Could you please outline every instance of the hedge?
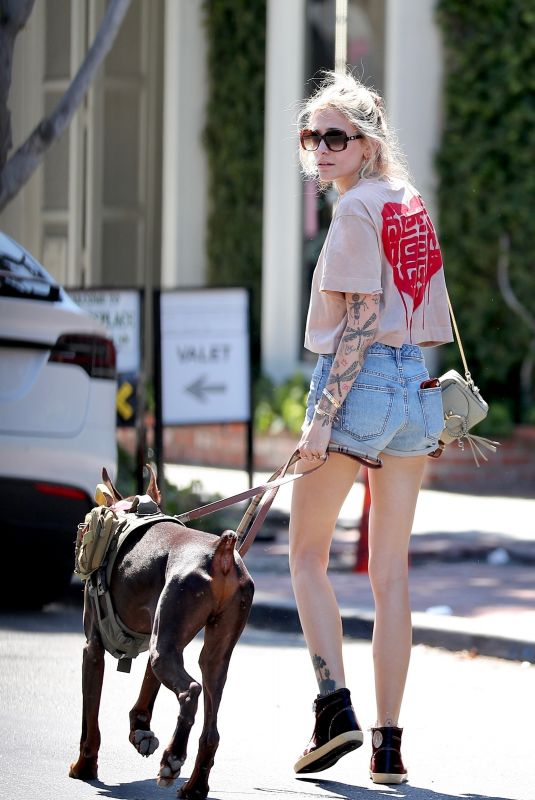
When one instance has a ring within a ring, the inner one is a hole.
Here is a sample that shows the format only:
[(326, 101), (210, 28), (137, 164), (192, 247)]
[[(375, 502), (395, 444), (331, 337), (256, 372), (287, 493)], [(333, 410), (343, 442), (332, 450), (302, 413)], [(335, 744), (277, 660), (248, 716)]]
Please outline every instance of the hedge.
[(208, 95), (207, 118), (204, 139), (208, 160), (209, 186), (209, 215), (207, 229), (207, 281), (210, 286), (244, 286), (251, 289), (253, 363), (258, 366), (260, 357), (260, 328), (262, 249), (265, 53), (266, 21), (266, 0), (205, 0), (203, 8), (208, 54)]
[[(533, 416), (533, 389), (529, 361), (535, 354), (533, 329), (507, 306), (498, 285), (497, 270), (501, 241), (509, 241), (509, 278), (511, 287), (530, 317), (535, 320), (535, 167), (535, 0), (438, 0), (437, 19), (443, 35), (446, 68), (443, 137), (438, 158), (439, 185), (439, 226), (451, 296), (473, 375), (491, 405), (502, 400), (517, 423)], [(448, 349), (448, 360), (458, 365), (458, 355), (453, 347)], [(524, 390), (520, 383), (524, 366)]]

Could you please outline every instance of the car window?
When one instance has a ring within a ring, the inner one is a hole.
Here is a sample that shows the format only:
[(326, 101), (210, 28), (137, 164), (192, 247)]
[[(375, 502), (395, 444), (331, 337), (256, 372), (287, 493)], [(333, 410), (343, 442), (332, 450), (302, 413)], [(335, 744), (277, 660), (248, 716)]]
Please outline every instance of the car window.
[(54, 302), (60, 300), (60, 289), (30, 256), (20, 251), (20, 256), (13, 253), (0, 253), (0, 296), (23, 297), (30, 299), (46, 300)]

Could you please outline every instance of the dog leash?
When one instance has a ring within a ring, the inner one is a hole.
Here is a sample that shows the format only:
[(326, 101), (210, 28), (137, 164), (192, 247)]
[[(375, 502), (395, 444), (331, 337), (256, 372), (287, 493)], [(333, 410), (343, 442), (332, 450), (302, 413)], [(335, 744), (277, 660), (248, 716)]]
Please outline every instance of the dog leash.
[[(252, 499), (236, 529), (237, 541), (237, 549), (241, 556), (245, 555), (253, 542), (262, 524), (265, 519), (280, 486), (311, 474), (321, 467), (327, 461), (328, 453), (320, 464), (303, 473), (297, 473), (290, 475), (286, 475), (288, 469), (301, 459), (299, 450), (295, 449), (286, 462), (273, 473), (267, 482), (224, 499), (213, 502), (174, 517), (183, 523), (196, 519), (249, 498)], [(382, 468), (382, 461), (351, 454), (346, 454), (362, 465), (372, 469)]]
[[(238, 537), (237, 549), (241, 556), (245, 555), (255, 538), (270, 508), (278, 490), (278, 486), (265, 495), (265, 493), (256, 495), (252, 500), (236, 530)], [(270, 481), (273, 481), (273, 486), (280, 481), (286, 482), (283, 477), (288, 469), (300, 459), (299, 450), (295, 450), (286, 463), (282, 466), (271, 476)], [(382, 467), (382, 461), (352, 454), (345, 454), (363, 466), (373, 469), (378, 469)], [(307, 471), (290, 477), (294, 478), (306, 476), (320, 468), (327, 461), (328, 453), (326, 453), (325, 459), (318, 465)], [(271, 482), (268, 482), (268, 489)]]
[(287, 475), (287, 470), (302, 458), (297, 448), (284, 464), (273, 473), (267, 482), (221, 500), (215, 501), (175, 516), (179, 522), (186, 523), (217, 511), (246, 499), (253, 498), (236, 530), (237, 538), (237, 548), (240, 555), (244, 555), (252, 544), (271, 506), (280, 486), (308, 475), (320, 468), (324, 464), (326, 459), (316, 466), (306, 472)]
[(297, 448), (285, 463), (269, 479), (268, 484), (273, 483), (275, 487), (267, 492), (259, 493), (253, 497), (236, 530), (237, 538), (237, 550), (243, 558), (253, 542), (274, 500), (278, 490), (277, 484), (308, 475), (320, 468), (327, 460), (327, 453), (321, 463), (304, 473), (298, 473), (291, 476), (286, 476), (287, 470), (297, 462), (301, 457)]

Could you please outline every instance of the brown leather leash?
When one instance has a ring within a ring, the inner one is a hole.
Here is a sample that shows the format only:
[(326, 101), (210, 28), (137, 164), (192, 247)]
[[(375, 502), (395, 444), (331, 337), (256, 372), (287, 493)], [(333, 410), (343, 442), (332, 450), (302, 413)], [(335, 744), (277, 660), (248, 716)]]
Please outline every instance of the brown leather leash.
[[(237, 550), (243, 558), (253, 542), (274, 500), (278, 490), (278, 485), (267, 492), (254, 496), (244, 514), (236, 530), (238, 538)], [(302, 459), (297, 448), (289, 458), (270, 478), (268, 483), (278, 484), (306, 476), (320, 468), (327, 460), (327, 453), (321, 463), (304, 473), (296, 473), (290, 476), (285, 476), (288, 469)]]
[(284, 464), (273, 473), (267, 482), (221, 500), (215, 501), (175, 516), (176, 519), (183, 523), (205, 516), (246, 499), (253, 498), (246, 510), (236, 530), (238, 538), (237, 548), (239, 553), (243, 556), (252, 544), (270, 508), (280, 486), (310, 474), (325, 464), (326, 458), (321, 463), (304, 473), (286, 474), (288, 469), (301, 459), (297, 448)]
[[(322, 459), (321, 463), (303, 473), (286, 474), (288, 469), (302, 459), (297, 448), (284, 464), (273, 473), (267, 482), (221, 500), (215, 501), (174, 517), (183, 523), (205, 516), (246, 499), (252, 498), (236, 530), (237, 538), (237, 549), (241, 556), (245, 555), (253, 542), (262, 524), (265, 519), (280, 486), (311, 474), (325, 464), (328, 454)], [(368, 468), (376, 469), (382, 466), (382, 462), (351, 454), (346, 454)]]
[[(267, 487), (272, 480), (274, 489), (264, 498), (264, 493), (255, 495), (236, 530), (238, 537), (238, 552), (243, 556), (252, 544), (269, 510), (278, 490), (277, 483), (309, 475), (324, 465), (328, 457), (328, 452), (322, 462), (304, 473), (298, 473), (285, 479), (283, 478), (288, 468), (302, 459), (297, 448), (285, 464), (278, 469), (271, 477)], [(382, 462), (352, 454), (345, 454), (362, 465), (372, 469), (382, 468)]]

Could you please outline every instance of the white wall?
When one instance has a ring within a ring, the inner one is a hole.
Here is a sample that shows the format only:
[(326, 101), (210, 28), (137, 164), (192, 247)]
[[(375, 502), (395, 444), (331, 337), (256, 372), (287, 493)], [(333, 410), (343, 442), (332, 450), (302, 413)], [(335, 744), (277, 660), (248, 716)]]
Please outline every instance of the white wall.
[(302, 347), (300, 327), (300, 294), (302, 262), (302, 186), (297, 157), (296, 105), (302, 98), (304, 85), (305, 0), (268, 0), (265, 123), (263, 261), (262, 282), (262, 363), (264, 371), (276, 380), (281, 380), (295, 371)]
[(162, 287), (202, 286), (205, 275), (205, 235), (207, 212), (207, 198), (206, 185), (207, 177), (206, 158), (202, 143), (202, 133), (204, 125), (206, 96), (206, 49), (202, 18), (202, 0), (190, 0), (186, 1), (166, 0), (165, 16), (163, 173), (162, 220)]
[[(434, 20), (435, 0), (387, 0), (386, 32), (385, 97), (391, 123), (397, 131), (401, 146), (407, 156), (414, 183), (422, 195), (433, 221), (437, 226), (437, 204), (436, 200), (437, 178), (433, 160), (439, 147), (442, 125), (442, 108), (441, 103), (443, 67), (443, 54), (440, 33)], [(432, 373), (438, 370), (439, 348), (424, 348), (424, 354), (428, 368)]]
[(436, 205), (435, 201), (436, 179), (434, 160), (439, 144), (442, 123), (441, 100), (442, 62), (443, 56), (439, 31), (433, 18), (436, 0), (387, 0), (386, 11), (386, 30), (385, 99), (391, 123), (396, 130), (403, 150), (407, 156), (414, 181), (422, 195), (432, 217), (436, 219)]

